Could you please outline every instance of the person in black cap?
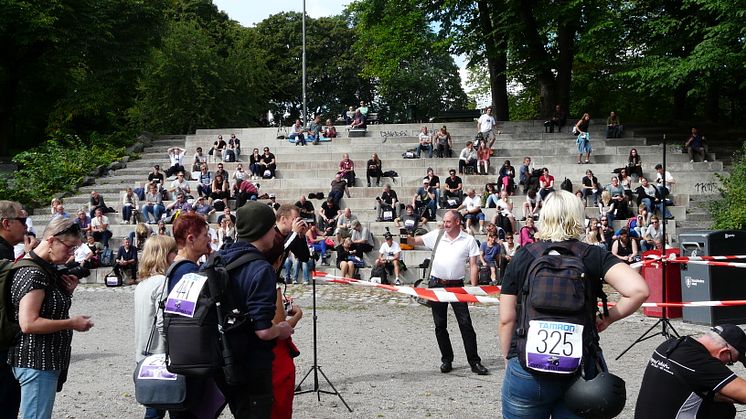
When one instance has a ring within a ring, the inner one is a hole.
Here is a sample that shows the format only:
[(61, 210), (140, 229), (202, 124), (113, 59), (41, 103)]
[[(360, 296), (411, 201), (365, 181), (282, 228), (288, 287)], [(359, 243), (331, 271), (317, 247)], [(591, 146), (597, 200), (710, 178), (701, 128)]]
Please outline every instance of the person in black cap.
[(746, 381), (739, 377), (726, 366), (738, 361), (745, 365), (746, 357), (746, 335), (740, 327), (730, 324), (724, 324), (713, 328), (696, 339), (689, 336), (669, 339), (655, 350), (646, 368), (637, 401), (635, 412), (635, 419), (658, 418), (734, 418), (736, 414), (734, 403), (746, 404)]
[[(219, 376), (216, 380), (229, 405), (231, 411), (235, 417), (270, 417), (273, 399), (272, 380), (272, 364), (275, 341), (287, 339), (293, 332), (293, 328), (285, 321), (273, 324), (276, 310), (276, 275), (273, 266), (265, 259), (253, 261), (230, 271), (230, 278), (235, 287), (235, 297), (241, 312), (248, 313), (252, 321), (252, 328), (245, 333), (247, 353), (241, 354), (246, 374), (252, 378), (242, 385), (229, 385)], [(258, 252), (265, 254), (273, 249), (276, 232), (275, 228), (276, 218), (274, 211), (267, 205), (253, 201), (249, 201), (237, 210), (237, 240), (219, 253), (227, 265), (244, 254)]]

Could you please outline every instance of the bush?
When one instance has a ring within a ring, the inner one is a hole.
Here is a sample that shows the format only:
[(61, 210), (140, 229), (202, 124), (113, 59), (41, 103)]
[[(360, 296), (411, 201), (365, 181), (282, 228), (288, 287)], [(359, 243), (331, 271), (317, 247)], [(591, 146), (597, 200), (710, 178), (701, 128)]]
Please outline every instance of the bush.
[(716, 174), (722, 183), (721, 193), (722, 197), (709, 204), (709, 210), (712, 216), (713, 222), (713, 229), (730, 229), (743, 230), (746, 226), (746, 143), (744, 143), (741, 150), (734, 155), (733, 166), (728, 176), (724, 175)]
[(61, 192), (71, 192), (76, 189), (80, 181), (99, 165), (106, 165), (126, 155), (124, 148), (111, 146), (105, 139), (94, 137), (87, 143), (77, 136), (62, 134), (53, 134), (51, 139), (39, 146), (30, 150), (19, 153), (13, 157), (13, 162), (18, 165), (18, 169), (11, 176), (0, 183), (0, 195), (5, 199), (13, 200), (34, 208), (44, 206), (50, 201), (52, 196)]

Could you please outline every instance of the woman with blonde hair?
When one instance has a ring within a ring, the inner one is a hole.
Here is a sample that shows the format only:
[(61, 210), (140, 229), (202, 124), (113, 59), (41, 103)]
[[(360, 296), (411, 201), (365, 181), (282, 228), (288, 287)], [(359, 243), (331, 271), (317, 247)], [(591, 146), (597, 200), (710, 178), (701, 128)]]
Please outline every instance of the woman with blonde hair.
[[(135, 316), (134, 320), (135, 332), (135, 363), (145, 358), (144, 352), (153, 326), (153, 319), (156, 318), (156, 326), (149, 350), (151, 354), (164, 353), (163, 321), (162, 313), (159, 309), (159, 302), (165, 298), (164, 287), (166, 283), (165, 273), (177, 254), (176, 242), (172, 237), (163, 235), (149, 237), (145, 242), (142, 256), (139, 261), (139, 278), (143, 278), (137, 286), (134, 293)], [(163, 417), (166, 412), (146, 407), (145, 418)]]
[(601, 217), (606, 216), (608, 219), (610, 226), (615, 218), (616, 211), (615, 204), (612, 199), (610, 192), (608, 190), (604, 190), (601, 194), (601, 198), (598, 203), (599, 210)]
[[(560, 189), (549, 195), (544, 204), (540, 217), (541, 228), (536, 236), (540, 241), (518, 249), (507, 268), (503, 279), (499, 310), (500, 317), (499, 332), (501, 349), (506, 362), (506, 368), (502, 389), (502, 413), (505, 418), (529, 417), (536, 418), (563, 417), (576, 417), (564, 402), (565, 391), (578, 379), (577, 371), (572, 374), (571, 367), (544, 372), (537, 372), (519, 361), (529, 353), (542, 355), (542, 349), (528, 344), (541, 339), (542, 332), (548, 333), (541, 322), (534, 322), (518, 313), (518, 299), (528, 275), (529, 268), (540, 254), (544, 255), (551, 250), (566, 250), (581, 257), (587, 286), (601, 286), (602, 279), (621, 294), (618, 303), (609, 309), (607, 314), (585, 324), (586, 328), (596, 326), (589, 335), (584, 334), (598, 348), (596, 360), (603, 366), (603, 357), (598, 344), (598, 332), (602, 332), (613, 323), (635, 312), (647, 298), (649, 292), (646, 283), (638, 273), (602, 248), (578, 242), (584, 231), (584, 206), (581, 200), (569, 192)], [(599, 370), (594, 371), (584, 365), (586, 373), (585, 380), (591, 380)], [(585, 351), (566, 357), (568, 361), (579, 360)], [(595, 315), (596, 302), (585, 301), (594, 306), (584, 308)], [(525, 343), (525, 351), (518, 351), (518, 343)], [(541, 394), (542, 398), (536, 398), (534, 394)], [(577, 337), (585, 342), (586, 337)], [(566, 373), (551, 373), (559, 370)]]

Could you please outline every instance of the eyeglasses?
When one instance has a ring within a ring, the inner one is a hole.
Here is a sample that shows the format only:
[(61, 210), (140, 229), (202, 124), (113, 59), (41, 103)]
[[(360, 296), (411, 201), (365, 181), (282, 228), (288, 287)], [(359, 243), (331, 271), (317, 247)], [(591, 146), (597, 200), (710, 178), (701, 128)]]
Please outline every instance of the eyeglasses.
[(12, 217), (10, 218), (5, 218), (3, 219), (12, 220), (16, 220), (23, 224), (25, 224), (27, 220), (27, 217)]
[(74, 251), (78, 248), (78, 244), (70, 244), (60, 239), (55, 237), (55, 241), (56, 240), (62, 244), (68, 251)]
[(655, 223), (653, 224), (658, 223), (659, 223), (659, 220), (653, 220), (652, 223)]

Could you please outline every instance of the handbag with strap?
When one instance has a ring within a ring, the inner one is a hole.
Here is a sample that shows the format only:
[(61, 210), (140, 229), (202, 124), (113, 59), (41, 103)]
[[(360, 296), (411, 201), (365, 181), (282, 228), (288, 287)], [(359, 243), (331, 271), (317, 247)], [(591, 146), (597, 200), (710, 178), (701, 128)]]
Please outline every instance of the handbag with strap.
[[(150, 350), (156, 332), (157, 312), (154, 316), (150, 334), (143, 353), (146, 357), (138, 363), (134, 371), (133, 378), (135, 386), (135, 397), (137, 402), (147, 407), (165, 410), (185, 410), (189, 408), (190, 394), (186, 376), (172, 373), (167, 370), (166, 353), (152, 354)], [(163, 300), (163, 293), (167, 288), (167, 276), (164, 281), (164, 287), (159, 301)]]

